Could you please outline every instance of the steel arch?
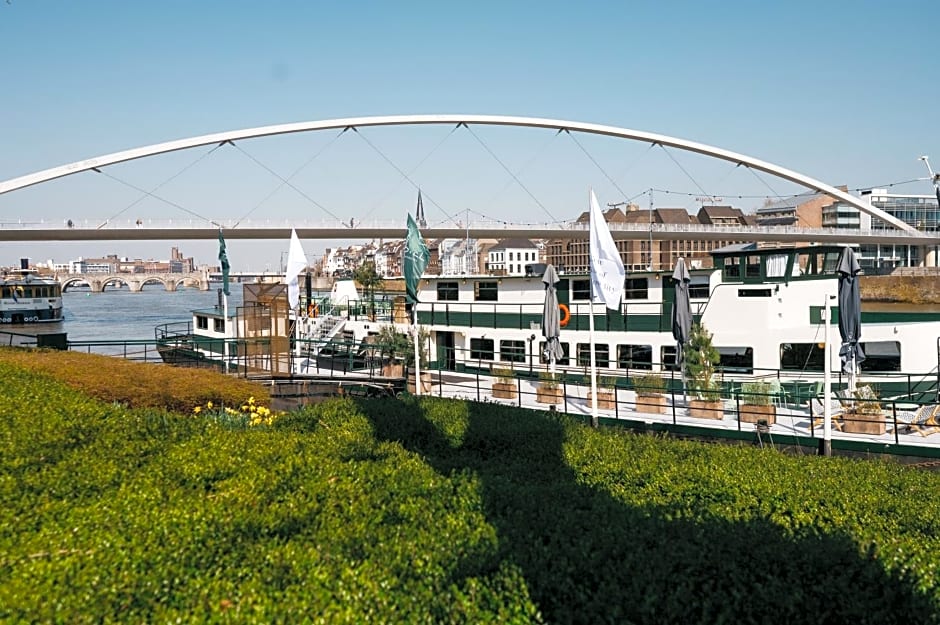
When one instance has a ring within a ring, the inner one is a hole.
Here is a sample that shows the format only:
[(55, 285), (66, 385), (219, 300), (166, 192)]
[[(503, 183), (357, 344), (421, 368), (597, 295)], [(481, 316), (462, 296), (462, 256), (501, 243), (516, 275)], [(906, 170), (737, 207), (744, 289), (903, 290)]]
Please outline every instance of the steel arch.
[(704, 144), (664, 135), (604, 125), (561, 120), (518, 116), (439, 114), (373, 116), (280, 124), (204, 135), (146, 146), (100, 156), (48, 169), (0, 182), (0, 195), (26, 187), (77, 173), (118, 163), (201, 146), (252, 138), (321, 130), (375, 126), (439, 124), (461, 124), (515, 126), (573, 131), (610, 136), (673, 147), (744, 165), (796, 183), (840, 200), (897, 228), (908, 232), (920, 234), (914, 227), (873, 206), (864, 202), (837, 188), (805, 175), (752, 157)]

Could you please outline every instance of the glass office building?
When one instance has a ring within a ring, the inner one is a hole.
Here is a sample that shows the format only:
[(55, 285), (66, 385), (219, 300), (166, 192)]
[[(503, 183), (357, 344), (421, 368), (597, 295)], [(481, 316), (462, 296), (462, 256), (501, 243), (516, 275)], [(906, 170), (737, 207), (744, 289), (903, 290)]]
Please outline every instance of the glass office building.
[[(935, 195), (906, 195), (890, 193), (885, 189), (872, 189), (861, 193), (862, 200), (867, 199), (871, 205), (925, 232), (940, 232), (940, 208)], [(921, 246), (882, 244), (863, 244), (857, 247), (859, 264), (870, 273), (888, 272), (897, 267), (914, 267), (926, 264), (935, 265), (940, 247), (935, 245), (927, 248), (925, 258), (925, 248)], [(864, 213), (839, 201), (822, 209), (822, 227), (845, 228), (880, 231), (894, 228), (881, 219)]]

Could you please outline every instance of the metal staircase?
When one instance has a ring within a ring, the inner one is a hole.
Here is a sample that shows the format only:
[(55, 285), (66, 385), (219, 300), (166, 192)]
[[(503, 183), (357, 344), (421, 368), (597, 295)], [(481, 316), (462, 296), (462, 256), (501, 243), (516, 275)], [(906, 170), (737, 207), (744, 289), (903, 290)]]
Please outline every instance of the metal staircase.
[(304, 343), (304, 356), (315, 357), (321, 350), (325, 346), (339, 334), (345, 325), (346, 319), (334, 314), (332, 308), (328, 313), (314, 318), (307, 318), (303, 339)]

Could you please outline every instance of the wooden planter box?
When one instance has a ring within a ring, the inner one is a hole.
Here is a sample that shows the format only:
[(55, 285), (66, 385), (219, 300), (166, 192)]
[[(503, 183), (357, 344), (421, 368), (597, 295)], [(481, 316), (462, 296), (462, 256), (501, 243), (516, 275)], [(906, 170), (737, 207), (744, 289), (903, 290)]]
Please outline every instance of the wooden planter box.
[(636, 398), (636, 411), (641, 412), (655, 414), (664, 414), (666, 411), (666, 397), (660, 394), (650, 395), (638, 394)]
[[(430, 372), (421, 372), (421, 384), (422, 394), (430, 393), (432, 386), (432, 380)], [(413, 394), (416, 393), (415, 378), (414, 372), (413, 371), (408, 374), (406, 386), (408, 392)]]
[[(598, 390), (597, 395), (597, 405), (598, 409), (612, 410), (615, 409), (616, 400), (614, 390)], [(591, 392), (588, 392), (587, 398), (588, 406), (592, 406), (593, 402), (593, 397)]]
[(842, 431), (847, 433), (870, 434), (880, 435), (886, 433), (886, 426), (884, 413), (870, 414), (857, 413), (849, 411), (842, 415), (843, 422)]
[(492, 397), (500, 399), (517, 399), (517, 387), (515, 383), (494, 382), (492, 386)]
[(547, 388), (540, 385), (536, 390), (536, 402), (544, 404), (561, 404), (563, 395), (561, 386), (556, 386), (552, 388)]
[(689, 400), (689, 417), (719, 420), (724, 418), (723, 409), (723, 405), (720, 400), (715, 401), (696, 399)]
[(741, 422), (756, 423), (760, 420), (765, 420), (769, 426), (775, 424), (776, 408), (774, 405), (763, 405), (741, 404), (739, 416)]
[(404, 376), (404, 368), (403, 364), (387, 364), (382, 367), (382, 375), (385, 377), (396, 377), (400, 378)]

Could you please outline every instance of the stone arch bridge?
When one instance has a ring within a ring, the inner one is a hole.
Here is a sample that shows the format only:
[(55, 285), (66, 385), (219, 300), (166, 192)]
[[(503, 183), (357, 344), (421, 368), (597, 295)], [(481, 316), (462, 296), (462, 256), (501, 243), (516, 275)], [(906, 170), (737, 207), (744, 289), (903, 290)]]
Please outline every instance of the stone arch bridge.
[(93, 293), (99, 293), (109, 288), (119, 288), (127, 284), (131, 292), (140, 292), (147, 284), (162, 284), (166, 292), (176, 292), (180, 287), (197, 288), (202, 291), (208, 291), (210, 286), (208, 273), (204, 271), (187, 273), (99, 273), (77, 274), (60, 274), (56, 276), (64, 292), (70, 288), (79, 285), (88, 285)]

